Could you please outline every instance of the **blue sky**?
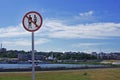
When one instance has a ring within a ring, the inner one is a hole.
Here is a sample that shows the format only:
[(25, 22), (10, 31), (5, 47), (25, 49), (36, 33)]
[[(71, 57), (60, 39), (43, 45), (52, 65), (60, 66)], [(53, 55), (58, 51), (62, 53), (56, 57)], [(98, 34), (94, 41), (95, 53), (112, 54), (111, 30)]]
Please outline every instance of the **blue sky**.
[(77, 51), (92, 52), (94, 51), (99, 52), (103, 51), (104, 52), (120, 52), (120, 42), (119, 44), (120, 38), (120, 4), (119, 6), (120, 0), (10, 0), (0, 0), (0, 41), (3, 45), (3, 47), (5, 47), (9, 50), (23, 50), (30, 51), (31, 49), (31, 33), (26, 31), (23, 27), (22, 24), (22, 19), (25, 14), (30, 11), (36, 11), (40, 13), (42, 15), (43, 19), (43, 24), (40, 30), (36, 31), (35, 34), (35, 49), (38, 51), (62, 51), (60, 52), (69, 51)]

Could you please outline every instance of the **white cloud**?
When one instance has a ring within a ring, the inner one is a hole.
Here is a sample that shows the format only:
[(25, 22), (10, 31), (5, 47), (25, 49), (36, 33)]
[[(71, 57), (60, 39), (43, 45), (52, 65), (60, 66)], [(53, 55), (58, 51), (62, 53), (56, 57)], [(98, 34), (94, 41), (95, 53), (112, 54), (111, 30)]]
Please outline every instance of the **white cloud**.
[(40, 38), (34, 42), (36, 43), (34, 44), (39, 45), (49, 42), (51, 40), (44, 38)]
[[(0, 42), (4, 44), (3, 45), (7, 46), (5, 47), (10, 47), (11, 48), (12, 47), (17, 48), (21, 47), (21, 48), (25, 47), (29, 47), (31, 44), (31, 32), (26, 31), (23, 27), (22, 24), (18, 24), (20, 25), (15, 26), (1, 27), (0, 30), (0, 35), (1, 33), (0, 38)], [(35, 45), (37, 46), (38, 44), (38, 46), (42, 44), (44, 44), (50, 41), (51, 40), (47, 38), (43, 38), (39, 37), (40, 35), (38, 35), (42, 33), (39, 31), (40, 32), (35, 32)], [(37, 35), (38, 37), (36, 37)]]
[(93, 46), (104, 45), (108, 43), (76, 43), (78, 44), (74, 44), (71, 46), (80, 48), (81, 46), (81, 48), (84, 47), (92, 47)]
[(3, 34), (1, 35), (0, 36), (1, 38), (8, 37), (6, 38), (11, 37), (17, 37), (29, 35), (29, 33), (25, 31), (22, 27), (22, 24), (17, 25), (19, 26), (12, 26), (6, 27), (2, 28), (4, 27), (0, 28), (0, 34)]
[(83, 17), (88, 16), (92, 16), (94, 12), (92, 11), (87, 11), (89, 12), (79, 13), (79, 15)]
[[(46, 38), (65, 38), (69, 39), (74, 38), (90, 38), (95, 39), (95, 38), (99, 39), (111, 37), (119, 37), (120, 35), (120, 23), (110, 23), (112, 22), (106, 23), (98, 23), (84, 24), (68, 25), (59, 20), (48, 20), (48, 19), (44, 21), (43, 25), (40, 30), (39, 30), (35, 32), (35, 36), (39, 38), (45, 37)], [(1, 33), (0, 37), (3, 38), (18, 38), (29, 37), (31, 36), (30, 32), (24, 30), (24, 29), (21, 24), (17, 26), (5, 27), (0, 28), (0, 35)]]
[[(32, 40), (29, 40), (25, 38), (26, 39), (15, 39), (7, 41), (3, 41), (2, 43), (6, 45), (15, 46), (30, 46), (32, 44), (31, 41)], [(44, 38), (40, 38), (36, 40), (35, 41), (35, 45), (39, 45), (49, 42), (50, 40)]]
[(87, 12), (83, 12), (82, 14), (82, 12), (74, 16), (72, 20), (74, 19), (75, 22), (86, 23), (93, 23), (99, 20), (97, 19), (98, 17), (94, 15), (95, 13), (95, 11), (91, 11), (93, 10)]
[(94, 38), (92, 39), (96, 38), (98, 39), (111, 37), (120, 36), (120, 23), (110, 23), (112, 22), (108, 23), (97, 23), (85, 24), (69, 25), (63, 24), (62, 22), (55, 20), (48, 20), (44, 23), (44, 27), (45, 35), (52, 38)]

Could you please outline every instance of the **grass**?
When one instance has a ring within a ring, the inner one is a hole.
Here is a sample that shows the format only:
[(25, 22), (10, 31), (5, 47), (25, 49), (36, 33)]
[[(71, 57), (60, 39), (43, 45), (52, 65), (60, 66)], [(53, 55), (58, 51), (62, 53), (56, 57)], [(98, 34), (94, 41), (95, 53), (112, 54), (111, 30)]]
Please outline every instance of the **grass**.
[(106, 62), (120, 62), (120, 60), (103, 60)]
[[(116, 68), (112, 69), (110, 68), (108, 69), (97, 69), (81, 70), (74, 70), (58, 71), (44, 71), (36, 72), (36, 80), (119, 80), (120, 78), (120, 68)], [(0, 80), (32, 80), (31, 77), (31, 72), (1, 72), (0, 75)]]

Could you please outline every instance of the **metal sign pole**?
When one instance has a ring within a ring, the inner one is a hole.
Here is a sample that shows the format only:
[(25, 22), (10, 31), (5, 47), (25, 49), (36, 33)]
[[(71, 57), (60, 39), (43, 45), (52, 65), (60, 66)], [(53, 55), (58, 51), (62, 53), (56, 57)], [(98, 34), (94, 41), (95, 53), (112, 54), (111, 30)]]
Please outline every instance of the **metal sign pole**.
[(34, 32), (32, 32), (32, 80), (35, 80), (35, 69), (34, 58), (35, 60), (34, 51)]
[(35, 80), (35, 57), (34, 53), (35, 55), (34, 46), (34, 32), (38, 30), (42, 25), (42, 17), (38, 12), (34, 11), (29, 11), (31, 12), (26, 13), (23, 18), (22, 22), (23, 26), (27, 31), (32, 32), (32, 37), (31, 35), (32, 39), (32, 80)]

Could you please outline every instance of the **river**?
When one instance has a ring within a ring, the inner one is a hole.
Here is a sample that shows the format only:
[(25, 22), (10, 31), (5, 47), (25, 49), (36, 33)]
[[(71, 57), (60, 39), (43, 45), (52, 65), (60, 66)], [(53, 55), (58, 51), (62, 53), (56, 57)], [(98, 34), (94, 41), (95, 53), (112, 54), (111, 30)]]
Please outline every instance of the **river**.
[[(105, 67), (105, 65), (97, 65), (83, 64), (36, 64), (38, 65), (34, 65), (41, 68), (62, 68), (60, 67), (69, 68), (78, 68), (91, 67)], [(0, 64), (0, 69), (18, 69), (27, 68), (31, 68), (32, 66), (32, 64)]]

